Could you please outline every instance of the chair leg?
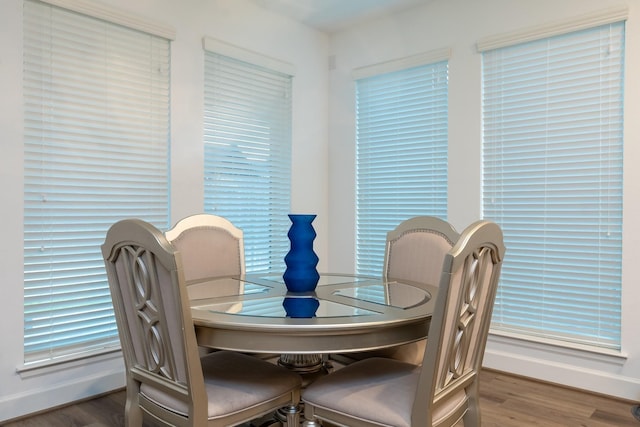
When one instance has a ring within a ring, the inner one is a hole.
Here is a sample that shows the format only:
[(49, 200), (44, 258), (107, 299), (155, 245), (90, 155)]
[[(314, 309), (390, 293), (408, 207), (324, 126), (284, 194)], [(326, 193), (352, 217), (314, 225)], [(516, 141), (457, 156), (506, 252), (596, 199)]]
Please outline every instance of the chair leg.
[(471, 396), (468, 401), (468, 406), (466, 411), (463, 417), (464, 425), (466, 427), (481, 427), (481, 418), (480, 409), (478, 404), (478, 400)]
[(304, 405), (304, 410), (303, 417), (304, 419), (302, 425), (304, 427), (321, 427), (322, 424), (318, 421), (316, 419), (314, 415), (314, 408), (310, 405)]
[(142, 427), (143, 423), (143, 412), (141, 408), (137, 399), (132, 399), (128, 395), (127, 397), (125, 405), (125, 427)]

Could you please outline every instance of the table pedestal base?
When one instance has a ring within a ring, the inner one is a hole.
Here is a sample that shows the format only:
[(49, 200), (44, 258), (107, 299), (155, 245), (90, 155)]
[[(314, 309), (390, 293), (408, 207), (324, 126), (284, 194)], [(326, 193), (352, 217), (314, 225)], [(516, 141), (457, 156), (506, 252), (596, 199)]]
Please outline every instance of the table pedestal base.
[(295, 372), (302, 374), (316, 373), (324, 369), (324, 362), (322, 354), (282, 354), (278, 361), (278, 365), (282, 366)]
[[(303, 379), (303, 388), (305, 387), (317, 377), (325, 375), (332, 370), (332, 364), (328, 362), (322, 354), (281, 354), (278, 360), (277, 364), (300, 374)], [(301, 412), (301, 423), (304, 419), (303, 414), (303, 406), (302, 402), (297, 408), (289, 407), (280, 408), (274, 415), (276, 421), (282, 423), (283, 426), (286, 426), (286, 421), (287, 413), (297, 410)], [(320, 425), (311, 421), (310, 427)]]

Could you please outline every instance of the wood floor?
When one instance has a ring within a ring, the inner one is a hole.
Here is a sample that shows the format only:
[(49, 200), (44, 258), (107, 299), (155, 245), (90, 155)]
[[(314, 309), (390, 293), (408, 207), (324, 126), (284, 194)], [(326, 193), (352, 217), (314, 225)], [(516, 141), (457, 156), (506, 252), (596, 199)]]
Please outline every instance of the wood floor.
[[(633, 402), (628, 402), (510, 375), (495, 371), (484, 370), (481, 375), (481, 410), (483, 427), (525, 427), (529, 426), (558, 427), (582, 426), (587, 427), (623, 427), (627, 426), (640, 427), (640, 421), (635, 420), (630, 411)], [(2, 427), (123, 427), (124, 391), (118, 391), (111, 394), (5, 424)], [(150, 423), (145, 423), (145, 427), (156, 427)]]
[(630, 414), (633, 403), (571, 389), (488, 370), (484, 370), (481, 375), (480, 389), (481, 393), (482, 427), (513, 427), (532, 426), (555, 427), (583, 426), (594, 427), (616, 426), (620, 427), (631, 426), (640, 427), (640, 423)]

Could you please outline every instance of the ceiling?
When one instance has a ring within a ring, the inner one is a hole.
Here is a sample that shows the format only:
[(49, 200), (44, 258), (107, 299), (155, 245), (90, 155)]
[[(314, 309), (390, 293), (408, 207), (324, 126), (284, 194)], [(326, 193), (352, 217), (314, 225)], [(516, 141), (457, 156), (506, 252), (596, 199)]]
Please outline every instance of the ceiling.
[(250, 0), (254, 3), (275, 13), (287, 16), (293, 19), (328, 33), (339, 31), (357, 23), (378, 17), (387, 13), (401, 10), (414, 6), (426, 4), (434, 0)]

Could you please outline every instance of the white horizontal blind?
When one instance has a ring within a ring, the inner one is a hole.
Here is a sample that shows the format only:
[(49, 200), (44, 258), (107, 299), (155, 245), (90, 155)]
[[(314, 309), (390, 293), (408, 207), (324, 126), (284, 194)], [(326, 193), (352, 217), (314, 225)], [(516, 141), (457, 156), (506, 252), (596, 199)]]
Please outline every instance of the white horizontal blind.
[(140, 217), (166, 229), (168, 225), (169, 62), (169, 40), (33, 1), (24, 1), (24, 104), (25, 108), (24, 171), (24, 339), (25, 364), (60, 360), (119, 345), (113, 310), (100, 248), (109, 226), (121, 218)]
[(448, 60), (433, 63), (360, 79), (356, 81), (357, 135), (357, 181), (356, 268), (358, 273), (378, 275), (382, 272), (386, 234), (407, 218), (419, 215), (432, 215), (447, 219), (448, 89)]
[(488, 51), (483, 54), (483, 116), (484, 120), (483, 173), (483, 216), (498, 222), (504, 230), (507, 250), (493, 316), (493, 329), (606, 348), (620, 349), (620, 337), (623, 125), (622, 118), (624, 43), (624, 23), (620, 22), (558, 36)]
[(284, 257), (289, 249), (287, 234), (290, 224), (288, 217), (290, 205), (291, 145), (291, 76), (259, 66), (207, 51), (205, 55), (205, 98), (204, 115), (205, 177), (205, 211), (214, 214), (226, 217), (244, 232), (246, 272), (269, 271), (284, 271)]

